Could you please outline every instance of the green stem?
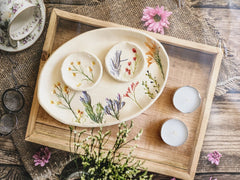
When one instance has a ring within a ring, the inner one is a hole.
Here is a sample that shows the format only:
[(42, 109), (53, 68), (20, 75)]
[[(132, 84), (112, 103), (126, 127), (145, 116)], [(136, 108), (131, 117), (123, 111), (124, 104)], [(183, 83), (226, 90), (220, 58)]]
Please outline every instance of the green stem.
[(83, 72), (82, 73), (87, 79), (88, 80), (92, 82), (94, 82), (88, 75)]
[(78, 119), (78, 118), (72, 108), (70, 104), (70, 101), (69, 103), (65, 96), (62, 97), (67, 104), (69, 109), (73, 114), (76, 119)]
[(135, 92), (133, 92), (134, 97), (134, 101), (138, 106), (141, 110), (142, 109), (141, 105), (138, 103), (135, 95)]
[(136, 55), (136, 60), (134, 64), (134, 67), (133, 74), (135, 74), (136, 69), (139, 59), (139, 57), (137, 53)]
[(60, 92), (59, 97), (63, 98), (63, 99), (68, 106), (68, 108), (73, 114), (76, 119), (78, 119), (78, 118), (72, 108), (70, 104), (72, 102), (69, 100), (69, 96), (66, 95), (67, 97), (64, 96), (63, 91), (61, 86), (57, 86), (57, 88), (59, 91)]
[(164, 80), (165, 78), (165, 74), (164, 76), (163, 68), (161, 62), (161, 60), (159, 56), (159, 52), (158, 49), (156, 54), (155, 52), (156, 56), (155, 58), (154, 58), (156, 62), (157, 62), (160, 67), (163, 78)]
[(84, 72), (80, 66), (80, 70), (78, 69), (73, 65), (72, 65), (74, 69), (74, 71), (76, 71), (80, 73), (86, 77), (87, 79), (88, 80), (92, 82), (94, 82), (93, 79), (93, 75), (91, 71), (91, 74), (92, 78), (91, 78), (85, 73)]

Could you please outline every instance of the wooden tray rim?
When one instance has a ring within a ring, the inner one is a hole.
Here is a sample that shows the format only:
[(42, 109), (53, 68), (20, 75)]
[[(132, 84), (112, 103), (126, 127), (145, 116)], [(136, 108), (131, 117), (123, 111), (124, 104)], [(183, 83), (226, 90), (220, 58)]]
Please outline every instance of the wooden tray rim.
[[(194, 179), (201, 150), (205, 134), (207, 128), (208, 120), (210, 114), (212, 101), (213, 99), (218, 76), (223, 55), (222, 51), (220, 48), (203, 44), (164, 35), (154, 33), (143, 30), (137, 29), (143, 32), (148, 34), (163, 43), (183, 48), (192, 50), (197, 51), (215, 56), (215, 57), (210, 76), (211, 82), (208, 87), (207, 92), (206, 99), (204, 103), (206, 107), (202, 109), (200, 120), (201, 120), (200, 125), (196, 131), (196, 133), (198, 136), (195, 140), (193, 153), (190, 164), (191, 164), (190, 168), (187, 172), (184, 170), (163, 164), (156, 164), (159, 165), (150, 171), (172, 176), (183, 179)], [(60, 18), (72, 21), (84, 23), (84, 24), (96, 27), (128, 27), (110, 22), (95, 19), (81, 15), (68, 12), (54, 8), (52, 11), (46, 36), (42, 52), (42, 56), (40, 60), (40, 64), (39, 68), (38, 79), (41, 70), (45, 62), (48, 58), (52, 51), (53, 44), (57, 26), (58, 19)], [(25, 140), (28, 141), (50, 146), (43, 140), (46, 138), (50, 139), (52, 138), (53, 142), (52, 147), (57, 148), (59, 144), (55, 143), (56, 139), (42, 134), (38, 134), (35, 130), (35, 125), (39, 108), (39, 104), (37, 98), (37, 94), (38, 78), (37, 80), (36, 87), (34, 93), (27, 129), (25, 137)], [(153, 165), (155, 163), (146, 162), (147, 166)], [(69, 149), (63, 149), (67, 151)]]

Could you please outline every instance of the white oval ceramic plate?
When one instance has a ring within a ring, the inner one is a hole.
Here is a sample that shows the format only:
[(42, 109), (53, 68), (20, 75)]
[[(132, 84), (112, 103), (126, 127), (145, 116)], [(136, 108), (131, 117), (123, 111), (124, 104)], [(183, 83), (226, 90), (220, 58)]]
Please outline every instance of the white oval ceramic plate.
[[(65, 124), (83, 127), (94, 127), (114, 125), (134, 118), (139, 115), (151, 106), (158, 98), (162, 92), (167, 80), (169, 69), (169, 58), (163, 46), (155, 39), (143, 33), (136, 30), (121, 28), (103, 28), (84, 33), (76, 37), (64, 44), (51, 55), (45, 64), (41, 72), (38, 85), (38, 99), (41, 106), (53, 117), (57, 120)], [(104, 68), (104, 62), (106, 54), (113, 46), (122, 41), (129, 41), (138, 45), (142, 50), (145, 56), (146, 64), (142, 73), (132, 81), (123, 83), (115, 80), (107, 73), (106, 69), (103, 70), (102, 78), (97, 86), (90, 90), (81, 92), (75, 92), (70, 90), (63, 82), (61, 76), (61, 65), (65, 58), (70, 54), (82, 51), (87, 51), (97, 56), (101, 61)]]
[[(43, 2), (43, 0), (29, 0), (31, 3), (40, 7), (41, 15), (39, 22), (32, 32), (26, 37), (21, 40), (17, 41), (17, 47), (15, 48), (8, 46), (3, 42), (0, 43), (0, 50), (3, 50), (9, 52), (17, 52), (25, 49), (31, 46), (35, 43), (42, 33), (44, 28), (46, 17), (46, 11), (45, 6)], [(2, 32), (0, 34), (0, 41), (7, 41), (6, 38), (5, 34)]]

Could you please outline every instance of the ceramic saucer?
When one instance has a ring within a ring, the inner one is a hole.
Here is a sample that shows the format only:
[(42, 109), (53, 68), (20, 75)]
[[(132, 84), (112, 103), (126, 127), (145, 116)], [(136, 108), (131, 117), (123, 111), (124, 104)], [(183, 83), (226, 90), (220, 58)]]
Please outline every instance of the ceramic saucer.
[(40, 19), (38, 24), (33, 31), (33, 32), (23, 39), (16, 41), (17, 44), (15, 48), (9, 45), (7, 33), (1, 29), (0, 30), (0, 50), (3, 50), (9, 52), (17, 52), (25, 49), (33, 45), (37, 40), (40, 36), (44, 28), (44, 26), (46, 18), (46, 11), (45, 6), (43, 0), (28, 0), (32, 3), (35, 4), (40, 7), (41, 15)]
[(115, 79), (119, 81), (126, 82), (130, 81), (134, 79), (141, 73), (144, 68), (145, 64), (144, 56), (142, 51), (140, 47), (136, 44), (131, 42), (125, 41), (118, 43), (111, 48), (107, 54), (105, 59), (105, 63), (106, 69), (110, 75), (111, 76)]
[(61, 72), (62, 78), (65, 84), (73, 90), (78, 91), (82, 91), (90, 89), (97, 85), (101, 78), (103, 73), (103, 70), (101, 62), (95, 55), (86, 51), (81, 51), (83, 52), (73, 53), (66, 57), (62, 64), (61, 68)]

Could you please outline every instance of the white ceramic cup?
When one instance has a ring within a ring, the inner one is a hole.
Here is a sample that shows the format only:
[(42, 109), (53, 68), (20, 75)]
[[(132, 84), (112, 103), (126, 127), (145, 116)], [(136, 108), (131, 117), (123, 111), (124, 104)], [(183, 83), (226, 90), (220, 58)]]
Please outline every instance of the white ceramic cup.
[(30, 34), (34, 29), (37, 25), (40, 19), (40, 8), (37, 6), (31, 3), (30, 0), (4, 0), (0, 2), (0, 24), (3, 25), (8, 25), (6, 28), (11, 39), (16, 40), (20, 40), (24, 38)]

